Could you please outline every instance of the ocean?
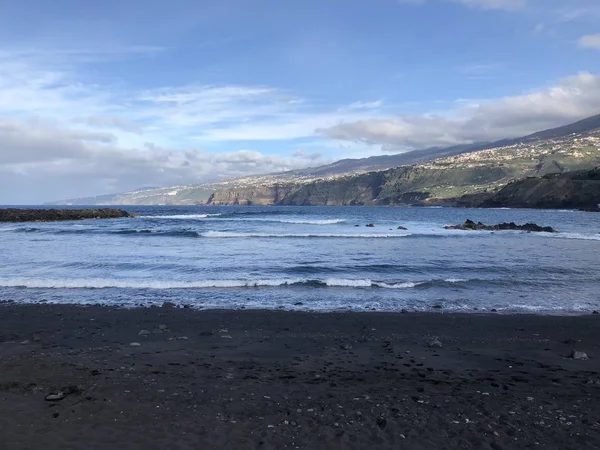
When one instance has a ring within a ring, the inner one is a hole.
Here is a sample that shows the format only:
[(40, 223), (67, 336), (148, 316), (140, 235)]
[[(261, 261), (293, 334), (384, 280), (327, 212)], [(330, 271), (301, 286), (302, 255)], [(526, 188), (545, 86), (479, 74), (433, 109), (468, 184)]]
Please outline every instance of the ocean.
[[(274, 207), (131, 206), (123, 209), (141, 215), (136, 218), (45, 223), (0, 224), (0, 300), (30, 303), (102, 304), (129, 307), (160, 305), (167, 301), (186, 307), (210, 309), (275, 309), (313, 311), (424, 311), (477, 313), (496, 310), (500, 313), (577, 314), (600, 310), (600, 214), (571, 211), (397, 207)], [(519, 224), (533, 222), (560, 230), (558, 234), (444, 230), (445, 225), (463, 223), (467, 218), (489, 224), (514, 221)]]

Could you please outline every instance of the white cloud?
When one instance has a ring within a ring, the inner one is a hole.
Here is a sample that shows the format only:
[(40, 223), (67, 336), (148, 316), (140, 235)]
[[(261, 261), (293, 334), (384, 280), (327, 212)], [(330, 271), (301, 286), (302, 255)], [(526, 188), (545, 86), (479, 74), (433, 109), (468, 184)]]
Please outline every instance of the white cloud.
[[(0, 190), (0, 205), (20, 197), (26, 202), (37, 201), (124, 191), (144, 186), (187, 184), (227, 177), (233, 177), (266, 172), (275, 172), (304, 167), (315, 160), (308, 157), (300, 158), (266, 155), (256, 151), (244, 150), (221, 153), (211, 153), (198, 148), (180, 149), (171, 149), (149, 144), (141, 148), (127, 148), (116, 145), (112, 136), (104, 133), (62, 130), (49, 123), (37, 123), (33, 128), (30, 123), (12, 120), (0, 120), (0, 179), (13, 179), (11, 189)], [(28, 187), (38, 185), (43, 179), (45, 188), (38, 192), (27, 192)], [(39, 192), (43, 192), (42, 199)]]
[[(131, 91), (122, 85), (104, 86), (84, 81), (77, 67), (64, 59), (33, 52), (4, 50), (0, 55), (0, 118), (0, 178), (13, 180), (11, 189), (0, 189), (0, 203), (14, 201), (15, 192), (20, 192), (21, 198), (36, 198), (43, 191), (44, 200), (130, 189), (146, 185), (163, 185), (200, 182), (210, 179), (299, 168), (320, 162), (322, 156), (314, 152), (302, 156), (280, 157), (248, 150), (254, 146), (239, 141), (285, 141), (295, 138), (317, 137), (314, 129), (334, 125), (344, 120), (355, 120), (376, 115), (381, 102), (359, 102), (350, 106), (316, 106), (287, 92), (266, 86), (220, 85), (190, 85)], [(41, 190), (35, 187), (41, 179), (47, 179), (46, 188)], [(211, 148), (219, 148), (221, 153), (210, 153)]]
[(581, 37), (578, 41), (578, 43), (579, 47), (583, 48), (588, 49), (600, 50), (600, 34), (597, 34), (593, 35), (588, 35)]
[(269, 87), (235, 86), (191, 86), (164, 88), (139, 92), (125, 90), (121, 87), (96, 85), (82, 82), (77, 70), (61, 60), (43, 61), (25, 52), (4, 52), (0, 56), (0, 128), (0, 203), (37, 201), (126, 190), (148, 185), (164, 185), (201, 182), (207, 180), (306, 167), (320, 158), (279, 157), (242, 148), (216, 153), (205, 150), (202, 143), (235, 140), (245, 132), (250, 139), (288, 139), (290, 135), (302, 136), (313, 135), (317, 124), (305, 121), (313, 109), (301, 100)]
[(382, 146), (389, 151), (395, 151), (432, 146), (442, 146), (481, 141), (488, 141), (520, 136), (569, 123), (600, 113), (600, 76), (585, 72), (562, 80), (556, 86), (522, 95), (484, 101), (480, 103), (434, 115), (402, 115), (343, 123), (332, 127), (318, 130), (322, 135), (336, 139), (359, 141)]
[[(484, 9), (514, 10), (520, 9), (526, 6), (528, 0), (442, 0), (460, 4), (471, 7), (476, 7)], [(399, 0), (400, 3), (419, 4), (426, 3), (428, 0)]]
[(78, 117), (73, 119), (74, 123), (86, 124), (92, 127), (105, 128), (111, 128), (137, 134), (141, 133), (142, 127), (138, 124), (120, 117), (108, 116), (89, 116), (85, 117)]

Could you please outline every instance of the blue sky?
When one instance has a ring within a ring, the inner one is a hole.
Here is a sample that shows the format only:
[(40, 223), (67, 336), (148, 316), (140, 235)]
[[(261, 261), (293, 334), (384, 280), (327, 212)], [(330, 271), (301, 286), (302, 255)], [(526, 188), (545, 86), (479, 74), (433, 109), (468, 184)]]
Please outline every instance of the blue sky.
[(218, 0), (77, 1), (73, 0), (0, 0), (0, 203), (34, 203), (60, 198), (115, 192), (141, 187), (181, 184), (317, 165), (339, 159), (516, 136), (571, 122), (600, 112), (600, 2), (593, 0)]

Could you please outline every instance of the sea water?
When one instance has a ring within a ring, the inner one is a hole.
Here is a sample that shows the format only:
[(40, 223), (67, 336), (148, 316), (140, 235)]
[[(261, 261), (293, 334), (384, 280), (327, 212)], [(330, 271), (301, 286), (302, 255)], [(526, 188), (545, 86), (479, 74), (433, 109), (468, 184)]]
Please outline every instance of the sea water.
[[(159, 305), (166, 301), (195, 308), (248, 308), (323, 311), (443, 311), (478, 312), (490, 311), (553, 314), (587, 313), (600, 308), (600, 214), (569, 211), (532, 210), (375, 207), (267, 207), (133, 206), (123, 208), (140, 216), (135, 218), (68, 222), (0, 224), (0, 301), (119, 305), (127, 307)], [(513, 221), (517, 223), (533, 222), (560, 230), (557, 234), (542, 233), (445, 230), (443, 226), (465, 222), (467, 218), (489, 224)]]

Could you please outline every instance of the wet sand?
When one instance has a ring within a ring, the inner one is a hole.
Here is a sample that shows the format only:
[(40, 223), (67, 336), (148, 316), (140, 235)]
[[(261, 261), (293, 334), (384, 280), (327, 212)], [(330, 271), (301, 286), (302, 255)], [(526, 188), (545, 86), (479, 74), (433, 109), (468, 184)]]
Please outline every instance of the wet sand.
[[(126, 310), (98, 307), (0, 304), (0, 450), (30, 449), (374, 449), (600, 449), (600, 315), (566, 317), (479, 315), (355, 313), (329, 314), (253, 311), (202, 311), (162, 308)], [(574, 350), (586, 352), (590, 360), (577, 360), (567, 357)], [(48, 394), (57, 394), (60, 400), (45, 400)]]

